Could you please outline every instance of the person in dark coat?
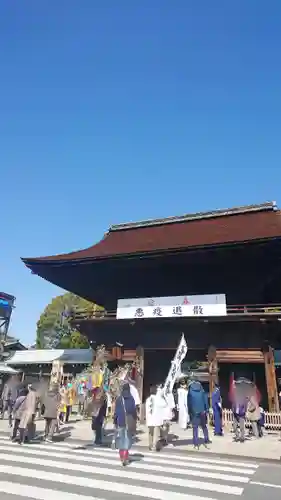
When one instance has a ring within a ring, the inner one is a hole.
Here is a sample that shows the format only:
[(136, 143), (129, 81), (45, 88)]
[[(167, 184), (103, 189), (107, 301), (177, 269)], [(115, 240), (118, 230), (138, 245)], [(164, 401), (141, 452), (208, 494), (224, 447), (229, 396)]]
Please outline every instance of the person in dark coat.
[(218, 384), (216, 384), (214, 390), (212, 394), (212, 405), (214, 424), (214, 435), (217, 436), (223, 436), (222, 423), (222, 405), (221, 398), (220, 389)]
[(132, 445), (133, 437), (136, 433), (137, 411), (135, 401), (130, 391), (130, 387), (128, 383), (125, 383), (122, 387), (120, 396), (116, 400), (114, 418), (114, 422), (117, 427), (118, 431), (118, 436), (117, 440), (119, 451), (120, 460), (125, 467), (129, 462), (129, 451)]
[(93, 394), (92, 405), (92, 430), (94, 433), (94, 444), (98, 446), (102, 445), (103, 426), (107, 411), (107, 399), (103, 389), (99, 389)]
[(12, 427), (12, 421), (13, 407), (18, 396), (19, 392), (19, 386), (18, 381), (16, 377), (12, 377), (4, 386), (1, 397), (2, 399), (2, 419), (4, 419), (6, 410), (8, 413), (9, 426)]
[(35, 387), (30, 383), (27, 388), (28, 389), (28, 393), (24, 402), (22, 406), (23, 408), (22, 414), (19, 427), (21, 436), (25, 436), (21, 444), (23, 444), (25, 437), (29, 441), (35, 437), (36, 428), (35, 424), (35, 420), (37, 400), (37, 393)]
[(45, 419), (45, 438), (46, 442), (52, 442), (54, 433), (57, 426), (59, 406), (60, 406), (61, 398), (58, 385), (54, 385), (44, 396), (42, 400), (42, 412)]
[(208, 430), (207, 425), (207, 415), (209, 410), (208, 405), (208, 398), (200, 382), (195, 380), (189, 385), (188, 400), (188, 409), (193, 429), (193, 444), (195, 448), (199, 449), (199, 439), (198, 430), (200, 426), (203, 432), (204, 438), (204, 444), (206, 445), (210, 443)]
[(259, 435), (260, 438), (264, 436), (265, 418), (265, 414), (264, 410), (260, 405), (260, 418), (257, 424), (258, 425), (258, 429)]

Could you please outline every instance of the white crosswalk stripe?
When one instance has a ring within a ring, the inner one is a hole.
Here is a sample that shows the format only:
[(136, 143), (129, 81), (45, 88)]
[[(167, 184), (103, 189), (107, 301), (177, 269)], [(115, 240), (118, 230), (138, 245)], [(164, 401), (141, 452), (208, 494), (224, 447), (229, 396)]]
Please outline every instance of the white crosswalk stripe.
[(62, 500), (99, 500), (111, 500), (115, 499), (130, 500), (145, 498), (160, 500), (214, 500), (233, 499), (242, 495), (245, 487), (258, 469), (257, 463), (212, 459), (211, 455), (205, 457), (164, 452), (157, 454), (132, 450), (132, 463), (127, 467), (122, 467), (117, 453), (109, 449), (86, 447), (82, 448), (70, 442), (38, 443), (21, 446), (10, 442), (8, 436), (0, 435), (0, 489), (1, 499), (5, 500), (5, 495), (21, 498), (44, 500), (50, 500), (50, 495), (55, 493)]

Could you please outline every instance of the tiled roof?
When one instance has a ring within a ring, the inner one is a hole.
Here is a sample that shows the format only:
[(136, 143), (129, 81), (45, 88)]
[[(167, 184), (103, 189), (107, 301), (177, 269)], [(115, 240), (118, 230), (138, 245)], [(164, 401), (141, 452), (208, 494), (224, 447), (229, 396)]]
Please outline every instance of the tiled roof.
[(7, 374), (12, 375), (18, 373), (17, 370), (15, 370), (6, 364), (1, 362), (0, 363), (0, 374)]
[(45, 350), (37, 350), (17, 351), (5, 362), (9, 365), (14, 365), (41, 364), (50, 364), (57, 359), (60, 359), (64, 352), (64, 350), (59, 350), (47, 349)]
[(60, 360), (65, 363), (74, 364), (91, 364), (93, 357), (93, 353), (91, 349), (50, 349), (40, 350), (33, 349), (35, 350), (20, 351), (16, 351), (9, 360), (7, 360), (5, 364), (15, 366), (33, 364), (52, 364), (56, 360)]
[(18, 349), (16, 350), (27, 350), (27, 347), (18, 340), (13, 340), (15, 341), (7, 341), (5, 344), (5, 351), (6, 349), (8, 350), (14, 348), (12, 347), (17, 347)]
[(29, 267), (46, 262), (61, 263), (76, 260), (98, 259), (124, 255), (139, 254), (200, 247), (277, 238), (281, 238), (281, 213), (273, 202), (263, 204), (189, 215), (133, 223), (123, 224), (111, 227), (103, 239), (98, 243), (84, 250), (53, 256), (37, 258), (24, 258), (23, 262)]

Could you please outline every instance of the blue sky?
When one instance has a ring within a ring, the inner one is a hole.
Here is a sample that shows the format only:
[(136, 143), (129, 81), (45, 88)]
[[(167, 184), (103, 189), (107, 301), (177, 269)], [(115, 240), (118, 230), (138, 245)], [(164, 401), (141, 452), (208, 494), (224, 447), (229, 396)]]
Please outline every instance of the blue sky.
[(225, 1), (157, 0), (74, 0), (65, 2), (29, 0), (21, 2), (1, 0), (0, 11), (0, 155), (2, 233), (0, 249), (0, 290), (14, 294), (18, 300), (10, 332), (27, 342), (34, 341), (37, 319), (45, 306), (60, 290), (30, 273), (20, 261), (20, 256), (40, 256), (83, 248), (99, 240), (112, 223), (275, 200), (281, 202), (280, 188), (281, 86), (281, 2), (252, 0)]

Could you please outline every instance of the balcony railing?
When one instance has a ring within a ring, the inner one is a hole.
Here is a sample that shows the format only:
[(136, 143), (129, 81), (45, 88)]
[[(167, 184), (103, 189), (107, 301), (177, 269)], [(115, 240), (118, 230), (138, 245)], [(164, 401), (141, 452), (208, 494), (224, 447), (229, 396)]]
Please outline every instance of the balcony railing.
[[(227, 316), (235, 316), (244, 317), (255, 316), (266, 319), (266, 317), (271, 317), (273, 316), (281, 318), (281, 304), (280, 303), (276, 304), (234, 305), (227, 305)], [(112, 310), (108, 311), (104, 310), (95, 310), (94, 308), (91, 310), (77, 310), (73, 312), (72, 319), (75, 321), (91, 320), (112, 319), (116, 318), (116, 310)]]

